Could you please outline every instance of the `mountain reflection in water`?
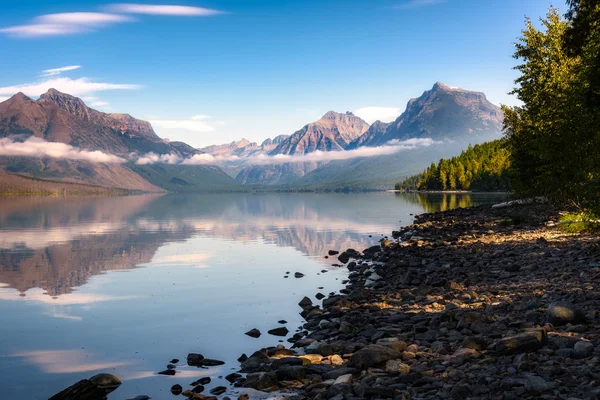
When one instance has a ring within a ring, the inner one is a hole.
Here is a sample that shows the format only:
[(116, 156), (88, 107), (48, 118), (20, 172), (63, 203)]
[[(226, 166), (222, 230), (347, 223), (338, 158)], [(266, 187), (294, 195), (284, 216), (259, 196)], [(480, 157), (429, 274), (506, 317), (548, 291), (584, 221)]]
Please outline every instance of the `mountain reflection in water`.
[[(130, 269), (151, 262), (158, 248), (166, 243), (184, 240), (196, 234), (241, 242), (262, 241), (280, 246), (291, 246), (308, 256), (317, 258), (325, 264), (332, 264), (323, 257), (329, 249), (363, 248), (371, 243), (366, 242), (365, 235), (387, 234), (399, 226), (397, 215), (382, 215), (373, 219), (373, 198), (387, 196), (388, 201), (395, 201), (399, 207), (417, 213), (423, 210), (431, 212), (459, 207), (467, 207), (485, 200), (474, 199), (468, 194), (410, 194), (392, 196), (383, 194), (329, 195), (308, 194), (220, 195), (183, 196), (173, 195), (160, 196), (148, 195), (122, 197), (72, 198), (39, 197), (2, 199), (0, 211), (0, 282), (23, 293), (32, 288), (40, 287), (50, 296), (72, 293), (72, 288), (84, 284), (90, 276), (113, 270)], [(171, 258), (172, 262), (201, 262), (183, 256)], [(410, 224), (409, 212), (401, 215)], [(169, 260), (154, 260), (161, 263)]]

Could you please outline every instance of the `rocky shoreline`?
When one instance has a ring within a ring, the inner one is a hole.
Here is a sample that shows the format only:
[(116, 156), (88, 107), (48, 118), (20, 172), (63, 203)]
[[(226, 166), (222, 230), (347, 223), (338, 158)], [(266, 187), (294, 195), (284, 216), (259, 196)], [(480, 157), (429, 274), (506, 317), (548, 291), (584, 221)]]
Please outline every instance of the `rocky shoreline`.
[(600, 240), (595, 234), (565, 234), (556, 227), (558, 212), (547, 205), (531, 204), (495, 209), (485, 206), (419, 215), (414, 224), (393, 233), (393, 238), (363, 251), (347, 250), (338, 256), (350, 271), (347, 287), (339, 294), (329, 295), (319, 306), (306, 296), (299, 304), (306, 322), (301, 330), (288, 340), (292, 345), (289, 350), (283, 346), (261, 349), (250, 356), (241, 358), (241, 374), (227, 376), (234, 386), (287, 393), (298, 399), (566, 399), (600, 399)]

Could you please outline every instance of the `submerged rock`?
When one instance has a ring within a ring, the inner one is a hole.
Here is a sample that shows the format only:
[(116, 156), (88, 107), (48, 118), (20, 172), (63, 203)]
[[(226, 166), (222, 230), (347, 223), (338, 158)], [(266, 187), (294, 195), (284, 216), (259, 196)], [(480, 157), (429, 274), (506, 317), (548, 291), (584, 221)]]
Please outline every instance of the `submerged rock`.
[(258, 338), (261, 336), (261, 332), (257, 329), (254, 328), (244, 334), (253, 338)]

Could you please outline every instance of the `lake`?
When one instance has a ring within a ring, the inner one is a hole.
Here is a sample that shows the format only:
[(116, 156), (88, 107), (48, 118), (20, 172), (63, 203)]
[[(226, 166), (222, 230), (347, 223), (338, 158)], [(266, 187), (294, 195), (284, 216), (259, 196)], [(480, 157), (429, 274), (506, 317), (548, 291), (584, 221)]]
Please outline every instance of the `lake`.
[[(326, 257), (328, 250), (364, 249), (399, 227), (413, 222), (413, 214), (500, 201), (503, 196), (479, 194), (428, 195), (416, 194), (370, 193), (364, 194), (268, 194), (146, 195), (122, 197), (34, 197), (0, 198), (0, 357), (0, 399), (45, 399), (74, 383), (102, 371), (114, 374), (124, 382), (108, 399), (126, 399), (145, 394), (155, 399), (170, 398), (170, 387), (177, 382), (186, 390), (199, 377), (209, 376), (214, 379), (207, 388), (228, 383), (219, 377), (238, 369), (238, 356), (278, 343), (281, 338), (266, 334), (267, 330), (281, 326), (277, 321), (285, 319), (291, 336), (302, 323), (297, 303), (306, 295), (335, 292), (342, 288), (347, 270), (334, 265), (338, 260)], [(190, 351), (227, 362), (224, 366), (201, 369), (184, 365)], [(156, 375), (174, 358), (180, 359), (175, 376)], [(256, 327), (264, 334), (256, 340), (243, 333)], [(296, 271), (306, 275), (300, 279), (293, 277)]]

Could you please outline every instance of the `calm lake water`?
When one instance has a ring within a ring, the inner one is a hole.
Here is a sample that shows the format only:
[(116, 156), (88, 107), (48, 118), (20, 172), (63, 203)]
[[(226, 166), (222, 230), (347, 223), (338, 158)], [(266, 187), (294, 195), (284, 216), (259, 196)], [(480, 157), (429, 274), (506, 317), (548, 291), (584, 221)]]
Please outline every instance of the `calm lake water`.
[[(302, 323), (297, 303), (303, 296), (339, 291), (347, 270), (330, 265), (337, 260), (324, 258), (328, 250), (364, 249), (413, 219), (412, 214), (499, 201), (498, 195), (430, 195), (375, 193), (369, 194), (266, 194), (180, 195), (82, 198), (0, 198), (0, 377), (0, 399), (45, 399), (75, 382), (103, 371), (117, 375), (124, 383), (108, 399), (126, 399), (145, 394), (155, 399), (170, 398), (169, 388), (177, 382), (187, 390), (191, 382), (206, 375), (213, 378), (212, 386), (227, 384), (219, 378), (238, 368), (237, 357), (275, 343), (280, 339), (265, 332), (281, 325), (276, 321), (285, 319), (292, 334)], [(186, 355), (192, 351), (227, 362), (224, 366), (202, 369), (185, 366)], [(157, 375), (174, 357), (181, 360), (173, 377)], [(264, 334), (257, 340), (243, 334), (252, 328), (259, 328)], [(293, 272), (302, 272), (306, 277), (296, 280)], [(291, 278), (283, 278), (289, 270)]]

